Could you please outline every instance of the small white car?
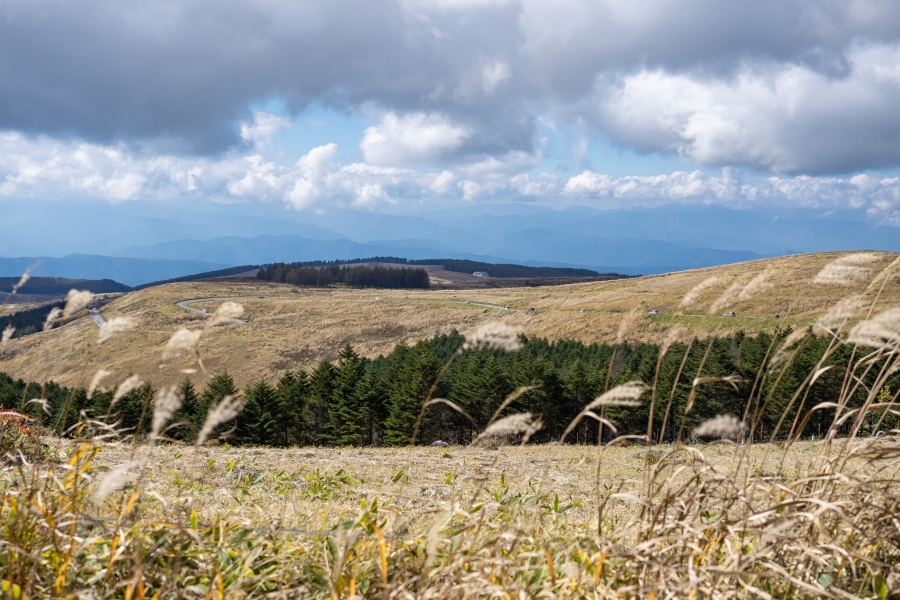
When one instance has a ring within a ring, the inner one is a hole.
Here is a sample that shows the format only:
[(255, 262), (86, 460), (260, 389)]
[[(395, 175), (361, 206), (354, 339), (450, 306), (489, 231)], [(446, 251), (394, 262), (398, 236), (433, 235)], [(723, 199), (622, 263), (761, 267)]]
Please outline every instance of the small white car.
[(648, 311), (648, 315), (658, 315), (659, 313), (660, 312), (656, 309), (655, 309)]
[(465, 301), (464, 304), (469, 305), (470, 303), (470, 301)]
[(581, 313), (585, 313), (586, 311), (586, 309), (583, 309), (583, 308), (578, 311)]
[(722, 316), (729, 317), (736, 317), (736, 313), (732, 311), (722, 314), (724, 315)]
[(505, 306), (505, 308), (504, 309), (508, 311), (509, 310), (511, 310), (510, 306)]

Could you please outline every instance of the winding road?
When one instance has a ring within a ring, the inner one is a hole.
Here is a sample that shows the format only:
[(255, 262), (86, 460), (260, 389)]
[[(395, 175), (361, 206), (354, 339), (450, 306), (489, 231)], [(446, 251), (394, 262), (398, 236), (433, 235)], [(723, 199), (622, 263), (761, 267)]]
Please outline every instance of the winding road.
[(92, 319), (98, 327), (102, 327), (105, 321), (97, 309), (90, 309), (89, 313)]
[[(242, 297), (219, 297), (215, 298), (202, 298), (185, 300), (174, 303), (177, 306), (184, 309), (203, 314), (212, 314), (205, 310), (191, 307), (190, 304), (194, 303), (203, 302), (226, 301), (238, 299)], [(233, 318), (232, 321), (236, 324), (245, 324), (249, 321)]]

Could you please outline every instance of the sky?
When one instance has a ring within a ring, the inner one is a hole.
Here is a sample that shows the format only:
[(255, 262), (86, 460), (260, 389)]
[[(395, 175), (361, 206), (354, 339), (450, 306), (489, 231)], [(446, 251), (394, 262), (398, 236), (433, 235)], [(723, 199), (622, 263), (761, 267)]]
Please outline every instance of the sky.
[(684, 203), (864, 210), (873, 222), (900, 228), (900, 4), (894, 0), (430, 0), (174, 0), (140, 1), (1, 0), (0, 5), (0, 201), (21, 203), (33, 198), (77, 198), (109, 203), (205, 198), (220, 203), (264, 201), (302, 211), (324, 212), (336, 208), (391, 212), (516, 201), (545, 205), (608, 208)]

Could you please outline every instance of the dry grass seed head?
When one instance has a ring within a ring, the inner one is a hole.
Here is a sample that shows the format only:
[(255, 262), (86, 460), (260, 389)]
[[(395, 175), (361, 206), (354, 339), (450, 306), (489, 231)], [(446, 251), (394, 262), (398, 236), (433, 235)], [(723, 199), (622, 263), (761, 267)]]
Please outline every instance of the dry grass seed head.
[(93, 300), (94, 296), (90, 291), (84, 290), (80, 291), (80, 290), (71, 289), (68, 293), (67, 300), (63, 313), (63, 317), (67, 318), (71, 316), (88, 305)]
[(584, 410), (590, 410), (599, 406), (639, 406), (641, 403), (639, 399), (647, 389), (647, 385), (640, 381), (634, 380), (617, 386), (599, 396), (585, 407)]
[(234, 319), (241, 317), (244, 313), (244, 309), (241, 304), (231, 301), (226, 301), (217, 308), (212, 319), (207, 323), (207, 327), (213, 327), (224, 324), (232, 324)]
[(137, 374), (132, 376), (123, 381), (117, 388), (109, 407), (111, 410), (117, 401), (133, 390), (137, 389), (144, 383)]
[(138, 470), (141, 465), (139, 461), (130, 461), (115, 466), (99, 481), (91, 497), (93, 501), (96, 505), (100, 505), (109, 494), (120, 489), (138, 477)]
[(712, 419), (706, 421), (693, 430), (693, 437), (710, 437), (718, 439), (726, 439), (733, 440), (738, 438), (745, 429), (745, 423), (741, 421), (736, 417), (732, 415), (718, 415)]
[(734, 282), (724, 293), (717, 298), (709, 308), (709, 312), (713, 314), (717, 313), (724, 308), (733, 304), (739, 300), (740, 294), (744, 286), (739, 282)]
[(11, 292), (12, 294), (16, 294), (19, 289), (24, 286), (31, 277), (31, 273), (40, 265), (40, 261), (38, 261), (28, 266), (18, 282), (18, 283), (13, 286)]
[(180, 328), (169, 339), (163, 351), (162, 358), (163, 361), (174, 359), (184, 353), (191, 353), (195, 351), (197, 344), (202, 333), (202, 330), (191, 330), (184, 328)]
[(834, 285), (851, 287), (858, 284), (871, 274), (871, 269), (863, 266), (879, 259), (879, 255), (874, 253), (855, 253), (837, 259), (827, 264), (816, 276), (812, 281), (817, 284)]
[(851, 329), (848, 338), (849, 343), (883, 349), (896, 349), (900, 342), (900, 308), (894, 308), (882, 312), (870, 319), (859, 323)]
[(490, 322), (482, 325), (467, 339), (463, 346), (463, 350), (478, 349), (486, 349), (503, 351), (508, 352), (514, 352), (521, 349), (523, 345), (520, 337), (521, 329), (499, 322)]
[(779, 364), (785, 360), (793, 347), (807, 336), (807, 330), (803, 329), (795, 329), (788, 335), (774, 355), (770, 362), (772, 366)]
[(662, 360), (662, 359), (674, 343), (680, 339), (688, 330), (684, 327), (679, 325), (670, 329), (664, 339), (659, 352), (659, 359)]
[(702, 293), (704, 291), (715, 284), (719, 278), (718, 276), (711, 276), (695, 286), (684, 296), (678, 308), (687, 308), (697, 300)]
[(117, 336), (135, 327), (136, 321), (130, 317), (116, 317), (106, 321), (101, 325), (98, 340), (98, 345), (109, 339)]
[(741, 291), (737, 299), (740, 302), (751, 299), (754, 294), (760, 291), (774, 287), (771, 281), (772, 277), (776, 274), (777, 270), (774, 263), (770, 263), (764, 270), (753, 278)]
[(2, 338), (0, 338), (0, 343), (5, 344), (11, 339), (16, 329), (10, 324), (2, 331)]
[(472, 444), (477, 444), (486, 439), (492, 437), (500, 437), (511, 436), (523, 434), (523, 444), (536, 432), (544, 425), (540, 420), (533, 420), (531, 413), (518, 413), (498, 420), (483, 431)]
[(616, 345), (620, 345), (626, 342), (628, 332), (633, 322), (636, 318), (638, 314), (634, 311), (631, 311), (624, 316), (617, 331), (616, 338)]
[(63, 310), (55, 306), (46, 317), (43, 327), (43, 330), (46, 331), (52, 328), (57, 320), (63, 317)]
[(26, 402), (26, 406), (32, 404), (36, 404), (41, 407), (41, 408), (45, 413), (49, 414), (51, 411), (48, 400), (41, 398), (35, 398)]
[(203, 445), (216, 427), (233, 419), (240, 413), (244, 406), (244, 401), (236, 396), (225, 395), (219, 403), (210, 409), (195, 442), (197, 446)]
[(814, 333), (821, 334), (831, 334), (838, 328), (848, 319), (852, 317), (863, 307), (864, 303), (862, 296), (858, 295), (851, 295), (842, 299), (817, 320), (813, 327)]
[(103, 379), (111, 374), (110, 372), (103, 369), (99, 369), (95, 374), (90, 383), (87, 393), (87, 399), (92, 399), (94, 392), (98, 390), (100, 384)]
[(174, 413), (180, 407), (182, 400), (177, 394), (175, 386), (169, 386), (158, 391), (154, 399), (154, 409), (152, 423), (152, 427), (150, 439), (153, 440), (157, 439), (159, 434), (164, 426), (169, 420)]

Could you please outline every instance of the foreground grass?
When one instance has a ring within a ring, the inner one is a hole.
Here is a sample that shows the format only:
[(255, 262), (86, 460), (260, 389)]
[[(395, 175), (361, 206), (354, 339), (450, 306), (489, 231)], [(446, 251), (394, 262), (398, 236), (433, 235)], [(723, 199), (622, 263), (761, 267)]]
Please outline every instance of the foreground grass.
[[(597, 480), (597, 447), (537, 446), (520, 448), (290, 449), (64, 444), (57, 451), (65, 463), (6, 468), (0, 473), (4, 535), (3, 568), (10, 591), (33, 597), (76, 595), (80, 597), (347, 597), (649, 597), (654, 596), (885, 597), (897, 582), (900, 535), (895, 516), (900, 490), (895, 473), (900, 444), (883, 438), (849, 445), (801, 442), (786, 451), (766, 445), (657, 446), (652, 453), (641, 447), (604, 448)], [(129, 485), (96, 505), (90, 493), (121, 464), (141, 464)]]

